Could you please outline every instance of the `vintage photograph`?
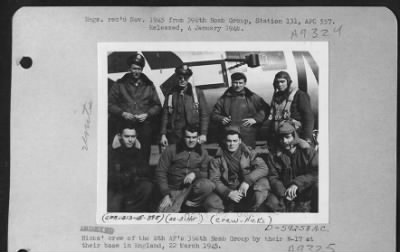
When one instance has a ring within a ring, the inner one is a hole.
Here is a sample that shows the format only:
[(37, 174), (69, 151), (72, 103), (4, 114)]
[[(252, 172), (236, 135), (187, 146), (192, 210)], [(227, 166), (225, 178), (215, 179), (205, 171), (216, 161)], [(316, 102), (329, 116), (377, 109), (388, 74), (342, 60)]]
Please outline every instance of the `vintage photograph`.
[[(398, 90), (398, 7), (381, 4), (330, 6), (326, 3), (313, 6), (304, 1), (296, 1), (297, 6), (247, 1), (242, 5), (218, 2), (212, 6), (201, 0), (184, 5), (130, 2), (125, 5), (120, 1), (104, 1), (106, 5), (96, 6), (84, 3), (68, 6), (46, 4), (42, 3), (6, 9), (8, 32), (4, 37), (3, 83), (5, 98), (1, 144), (8, 149), (0, 157), (0, 188), (0, 251), (95, 251), (234, 251), (246, 249), (254, 252), (357, 251), (398, 251), (396, 214), (398, 175), (396, 150)], [(358, 235), (347, 235), (351, 229)]]
[(321, 99), (321, 84), (327, 90), (327, 43), (221, 43), (182, 44), (160, 43), (136, 45), (106, 43), (99, 51), (99, 75), (102, 84), (107, 80), (107, 88), (100, 88), (100, 113), (107, 125), (99, 130), (101, 150), (99, 162), (99, 185), (102, 189), (98, 198), (101, 202), (98, 206), (106, 213), (253, 213), (262, 214), (291, 213), (320, 213), (328, 209), (328, 161), (319, 158), (320, 151), (327, 151), (327, 139), (321, 140), (320, 133), (326, 138), (328, 122), (320, 123), (322, 118), (327, 118), (327, 101)]
[[(275, 251), (295, 252), (316, 251), (396, 251), (397, 160), (396, 153), (398, 86), (398, 28), (395, 9), (383, 5), (330, 6), (326, 4), (314, 6), (298, 0), (296, 6), (250, 3), (240, 5), (218, 2), (213, 7), (202, 1), (184, 5), (142, 5), (135, 1), (126, 5), (116, 1), (107, 1), (111, 5), (93, 6), (82, 4), (67, 6), (43, 5), (9, 9), (9, 33), (3, 40), (13, 48), (5, 47), (3, 83), (9, 96), (4, 106), (4, 132), (9, 132), (9, 138), (3, 138), (5, 147), (10, 147), (1, 160), (5, 189), (0, 197), (3, 234), (0, 238), (0, 250), (17, 251), (120, 251), (235, 251), (245, 249), (256, 252)], [(357, 236), (347, 235), (353, 229)]]

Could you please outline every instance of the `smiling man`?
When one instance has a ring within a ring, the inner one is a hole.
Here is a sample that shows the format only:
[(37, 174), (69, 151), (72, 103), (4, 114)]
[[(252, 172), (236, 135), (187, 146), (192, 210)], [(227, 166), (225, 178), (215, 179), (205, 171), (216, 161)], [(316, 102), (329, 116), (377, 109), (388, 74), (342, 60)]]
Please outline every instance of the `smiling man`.
[(216, 187), (215, 193), (208, 196), (205, 204), (208, 212), (251, 212), (258, 211), (260, 207), (267, 197), (270, 188), (269, 183), (266, 177), (268, 173), (268, 167), (263, 160), (257, 156), (256, 152), (242, 143), (240, 131), (238, 127), (228, 127), (225, 132), (224, 144), (217, 152), (216, 156), (210, 163), (210, 180), (215, 183)]
[(200, 134), (199, 139), (200, 143), (206, 142), (207, 138), (206, 139), (208, 128), (209, 118), (206, 100), (204, 96), (203, 91), (193, 86), (194, 85), (188, 81), (192, 75), (192, 71), (186, 64), (180, 66), (175, 69), (175, 73), (178, 79), (177, 83), (173, 89), (170, 95), (167, 95), (163, 107), (161, 123), (161, 145), (165, 147), (169, 144), (174, 144), (179, 142), (182, 137), (182, 129), (187, 125), (195, 125), (200, 128)]
[(215, 189), (215, 185), (211, 181), (207, 179), (208, 173), (208, 165), (210, 158), (206, 150), (199, 143), (199, 130), (195, 126), (187, 125), (183, 130), (183, 137), (180, 142), (168, 146), (163, 152), (160, 158), (159, 163), (156, 169), (156, 180), (159, 186), (162, 197), (158, 211), (160, 212), (199, 211), (203, 211), (202, 204), (205, 198)]
[(145, 65), (145, 60), (143, 56), (139, 54), (132, 54), (127, 60), (128, 72), (111, 87), (108, 98), (108, 111), (116, 119), (119, 124), (123, 123), (127, 121), (136, 123), (136, 129), (138, 133), (138, 137), (142, 145), (143, 154), (144, 154), (147, 160), (150, 155), (151, 142), (152, 136), (152, 130), (153, 126), (151, 121), (157, 117), (161, 110), (161, 104), (153, 82), (142, 72)]
[(280, 147), (277, 152), (268, 156), (267, 162), (270, 168), (270, 172), (268, 176), (271, 184), (271, 192), (266, 202), (266, 206), (272, 211), (307, 212), (318, 212), (318, 152), (311, 148), (308, 143), (299, 139), (294, 124), (290, 121), (282, 121), (278, 127), (278, 134), (280, 142)]
[(247, 82), (246, 75), (240, 72), (236, 72), (231, 75), (232, 86), (226, 90), (224, 94), (220, 97), (215, 105), (211, 114), (211, 119), (222, 127), (231, 126), (235, 126), (240, 127), (241, 134), (243, 143), (255, 149), (256, 141), (257, 127), (263, 122), (266, 116), (265, 111), (269, 111), (269, 106), (262, 98), (245, 87)]
[(150, 168), (144, 158), (140, 143), (137, 139), (137, 132), (132, 123), (125, 123), (121, 128), (118, 137), (119, 141), (114, 142), (109, 151), (108, 178), (108, 212), (146, 212), (150, 211), (151, 198), (153, 190), (153, 184), (150, 178)]

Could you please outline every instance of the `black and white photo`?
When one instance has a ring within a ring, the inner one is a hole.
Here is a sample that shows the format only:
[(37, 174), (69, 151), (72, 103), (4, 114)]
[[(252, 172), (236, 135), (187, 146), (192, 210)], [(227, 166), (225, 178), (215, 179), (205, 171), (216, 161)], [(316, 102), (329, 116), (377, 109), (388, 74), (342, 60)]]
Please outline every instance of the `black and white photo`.
[(180, 43), (171, 43), (109, 43), (99, 44), (99, 73), (100, 83), (104, 84), (99, 93), (101, 104), (99, 117), (103, 126), (99, 132), (101, 149), (99, 163), (99, 195), (98, 210), (100, 214), (112, 214), (124, 216), (140, 213), (202, 214), (209, 217), (211, 212), (234, 217), (236, 213), (256, 213), (261, 216), (278, 214), (283, 223), (300, 214), (316, 214), (325, 221), (329, 206), (327, 196), (328, 189), (327, 136), (327, 99), (327, 43), (276, 42), (262, 43)]

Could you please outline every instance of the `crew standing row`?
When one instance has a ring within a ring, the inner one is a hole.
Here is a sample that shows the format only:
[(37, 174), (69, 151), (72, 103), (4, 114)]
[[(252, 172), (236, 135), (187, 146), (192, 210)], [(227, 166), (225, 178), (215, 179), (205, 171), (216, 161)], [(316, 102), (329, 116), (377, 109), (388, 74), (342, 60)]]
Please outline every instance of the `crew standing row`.
[(143, 55), (137, 54), (128, 58), (127, 62), (129, 71), (113, 85), (109, 93), (109, 113), (117, 119), (117, 125), (127, 120), (137, 123), (139, 139), (147, 156), (149, 158), (151, 142), (154, 137), (154, 122), (161, 122), (160, 137), (160, 143), (164, 147), (172, 143), (177, 143), (182, 137), (182, 129), (187, 125), (197, 125), (200, 129), (200, 143), (207, 143), (207, 136), (210, 119), (222, 129), (227, 126), (236, 126), (240, 128), (244, 143), (253, 148), (256, 144), (257, 129), (266, 120), (270, 121), (270, 131), (265, 138), (273, 145), (277, 144), (275, 135), (278, 123), (284, 120), (289, 120), (293, 122), (301, 138), (311, 143), (314, 120), (308, 94), (292, 86), (292, 80), (288, 73), (283, 71), (277, 73), (273, 81), (274, 93), (270, 106), (259, 96), (246, 87), (247, 81), (245, 74), (238, 72), (231, 75), (232, 86), (227, 89), (217, 101), (210, 115), (203, 91), (188, 81), (193, 74), (192, 70), (185, 64), (176, 68), (175, 73), (179, 82), (173, 87), (171, 92), (165, 96), (165, 101), (162, 108), (154, 83), (142, 72), (145, 62)]

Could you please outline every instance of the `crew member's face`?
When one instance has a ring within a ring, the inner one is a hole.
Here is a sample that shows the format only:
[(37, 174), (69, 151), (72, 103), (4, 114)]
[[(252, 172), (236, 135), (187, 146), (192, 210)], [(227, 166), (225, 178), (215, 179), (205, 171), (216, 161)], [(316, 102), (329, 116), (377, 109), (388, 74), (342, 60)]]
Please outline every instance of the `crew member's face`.
[(184, 137), (184, 141), (186, 146), (191, 149), (195, 147), (197, 145), (198, 141), (198, 133), (196, 132), (185, 131)]
[(288, 83), (286, 79), (284, 78), (278, 78), (277, 81), (277, 87), (275, 87), (279, 90), (278, 91), (282, 92), (286, 90), (288, 87)]
[(294, 137), (292, 133), (290, 134), (285, 134), (280, 136), (280, 141), (282, 146), (285, 150), (289, 150), (293, 147)]
[(137, 138), (136, 134), (136, 130), (134, 129), (124, 129), (121, 135), (120, 136), (121, 141), (123, 145), (127, 148), (131, 148), (133, 147), (135, 143)]
[(179, 75), (177, 76), (178, 78), (178, 85), (183, 88), (187, 86), (188, 82), (189, 76), (183, 75)]
[(143, 69), (142, 68), (141, 66), (134, 64), (132, 64), (129, 69), (129, 72), (131, 72), (134, 79), (139, 79), (140, 75), (141, 74)]
[(239, 92), (243, 90), (246, 84), (246, 81), (244, 79), (241, 79), (237, 80), (232, 80), (232, 85), (233, 89), (237, 92)]
[(241, 139), (240, 139), (238, 134), (233, 134), (231, 135), (227, 135), (226, 138), (226, 143), (227, 149), (228, 151), (233, 153), (234, 152), (238, 149), (241, 143)]

